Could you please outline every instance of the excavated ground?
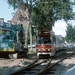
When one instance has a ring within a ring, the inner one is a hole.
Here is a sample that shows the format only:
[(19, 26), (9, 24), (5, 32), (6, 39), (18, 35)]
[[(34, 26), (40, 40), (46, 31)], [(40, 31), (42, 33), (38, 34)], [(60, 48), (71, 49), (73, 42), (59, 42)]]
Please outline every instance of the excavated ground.
[[(4, 57), (1, 57), (0, 60), (0, 75), (9, 75), (9, 74), (14, 72), (15, 71), (16, 71), (21, 68), (26, 66), (32, 62), (32, 60), (33, 62), (35, 58), (36, 60), (36, 53), (32, 54), (29, 54), (28, 57), (24, 58), (16, 59), (8, 59)], [(59, 65), (58, 63), (58, 67), (57, 65), (54, 69), (56, 69), (56, 72), (55, 70), (53, 75), (60, 75), (65, 72), (69, 69), (75, 65), (75, 55), (72, 55), (74, 56), (67, 58), (69, 59), (65, 59), (62, 63), (61, 61)]]

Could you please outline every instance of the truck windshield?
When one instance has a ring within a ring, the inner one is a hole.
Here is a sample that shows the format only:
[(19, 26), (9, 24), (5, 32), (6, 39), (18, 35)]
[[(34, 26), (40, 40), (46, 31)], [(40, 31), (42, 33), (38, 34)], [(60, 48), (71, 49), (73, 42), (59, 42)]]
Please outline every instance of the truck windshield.
[(50, 37), (38, 37), (37, 40), (37, 44), (50, 44), (51, 42), (51, 41)]

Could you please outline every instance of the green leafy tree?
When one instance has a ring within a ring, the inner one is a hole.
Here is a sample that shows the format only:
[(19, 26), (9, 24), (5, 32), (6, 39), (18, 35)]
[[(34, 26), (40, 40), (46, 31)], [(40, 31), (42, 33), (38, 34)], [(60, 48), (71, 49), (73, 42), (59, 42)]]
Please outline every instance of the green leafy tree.
[[(24, 10), (22, 11), (26, 10), (27, 7), (28, 10), (28, 17), (27, 15), (24, 19), (24, 16), (21, 15), (21, 20), (23, 17), (24, 21), (26, 18), (27, 20), (29, 24), (29, 25), (28, 24), (26, 28), (25, 39), (25, 46), (23, 47), (27, 48), (27, 44), (28, 40), (27, 42), (28, 35), (27, 37), (28, 33), (28, 28), (30, 25), (30, 28), (31, 28), (31, 24), (35, 25), (38, 29), (48, 29), (52, 30), (52, 26), (54, 25), (55, 21), (62, 19), (63, 19), (67, 22), (69, 20), (73, 19), (74, 17), (73, 9), (72, 8), (73, 2), (70, 0), (7, 0), (8, 4), (12, 6), (13, 8), (14, 6), (14, 9), (21, 7), (20, 8)], [(30, 30), (31, 33), (31, 29), (30, 29)], [(31, 34), (30, 35), (31, 37)]]
[(75, 25), (74, 27), (70, 24), (67, 25), (66, 35), (65, 39), (69, 42), (70, 40), (70, 42), (74, 42), (75, 44)]
[(73, 26), (70, 24), (67, 25), (66, 35), (66, 39), (68, 42), (72, 42), (73, 40), (74, 31), (73, 33), (74, 29)]
[(75, 25), (73, 28), (73, 41), (75, 44)]
[(39, 29), (48, 29), (52, 30), (52, 27), (57, 20), (59, 20), (63, 19), (67, 22), (69, 20), (70, 20), (74, 19), (74, 15), (72, 6), (73, 4), (74, 3), (70, 0), (37, 0), (36, 3), (36, 7), (35, 5), (33, 10), (32, 17), (32, 21), (34, 25), (37, 25), (35, 26)]

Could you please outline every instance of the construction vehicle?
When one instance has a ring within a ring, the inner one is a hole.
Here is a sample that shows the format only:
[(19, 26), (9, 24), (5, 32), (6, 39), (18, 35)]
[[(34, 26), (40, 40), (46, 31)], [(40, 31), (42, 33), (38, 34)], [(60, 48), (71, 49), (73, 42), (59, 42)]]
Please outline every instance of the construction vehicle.
[(9, 24), (4, 22), (3, 25), (1, 22), (0, 25), (0, 31), (2, 31), (1, 35), (0, 36), (0, 53), (4, 53), (8, 55), (10, 59), (11, 58), (18, 58), (18, 56), (21, 56), (22, 52), (25, 56), (27, 54), (28, 50), (29, 49), (25, 49), (23, 48), (24, 40), (24, 34), (25, 30), (22, 24), (15, 25), (13, 24)]

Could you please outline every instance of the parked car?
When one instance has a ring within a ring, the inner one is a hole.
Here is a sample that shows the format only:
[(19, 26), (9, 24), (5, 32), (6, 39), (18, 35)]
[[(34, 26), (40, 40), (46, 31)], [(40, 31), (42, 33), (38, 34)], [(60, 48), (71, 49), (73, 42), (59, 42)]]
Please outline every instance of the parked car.
[[(33, 48), (36, 47), (36, 44), (32, 44), (32, 49)], [(28, 46), (29, 49), (31, 47), (30, 43)]]
[(74, 44), (72, 43), (66, 43), (68, 49), (70, 49), (74, 48)]

